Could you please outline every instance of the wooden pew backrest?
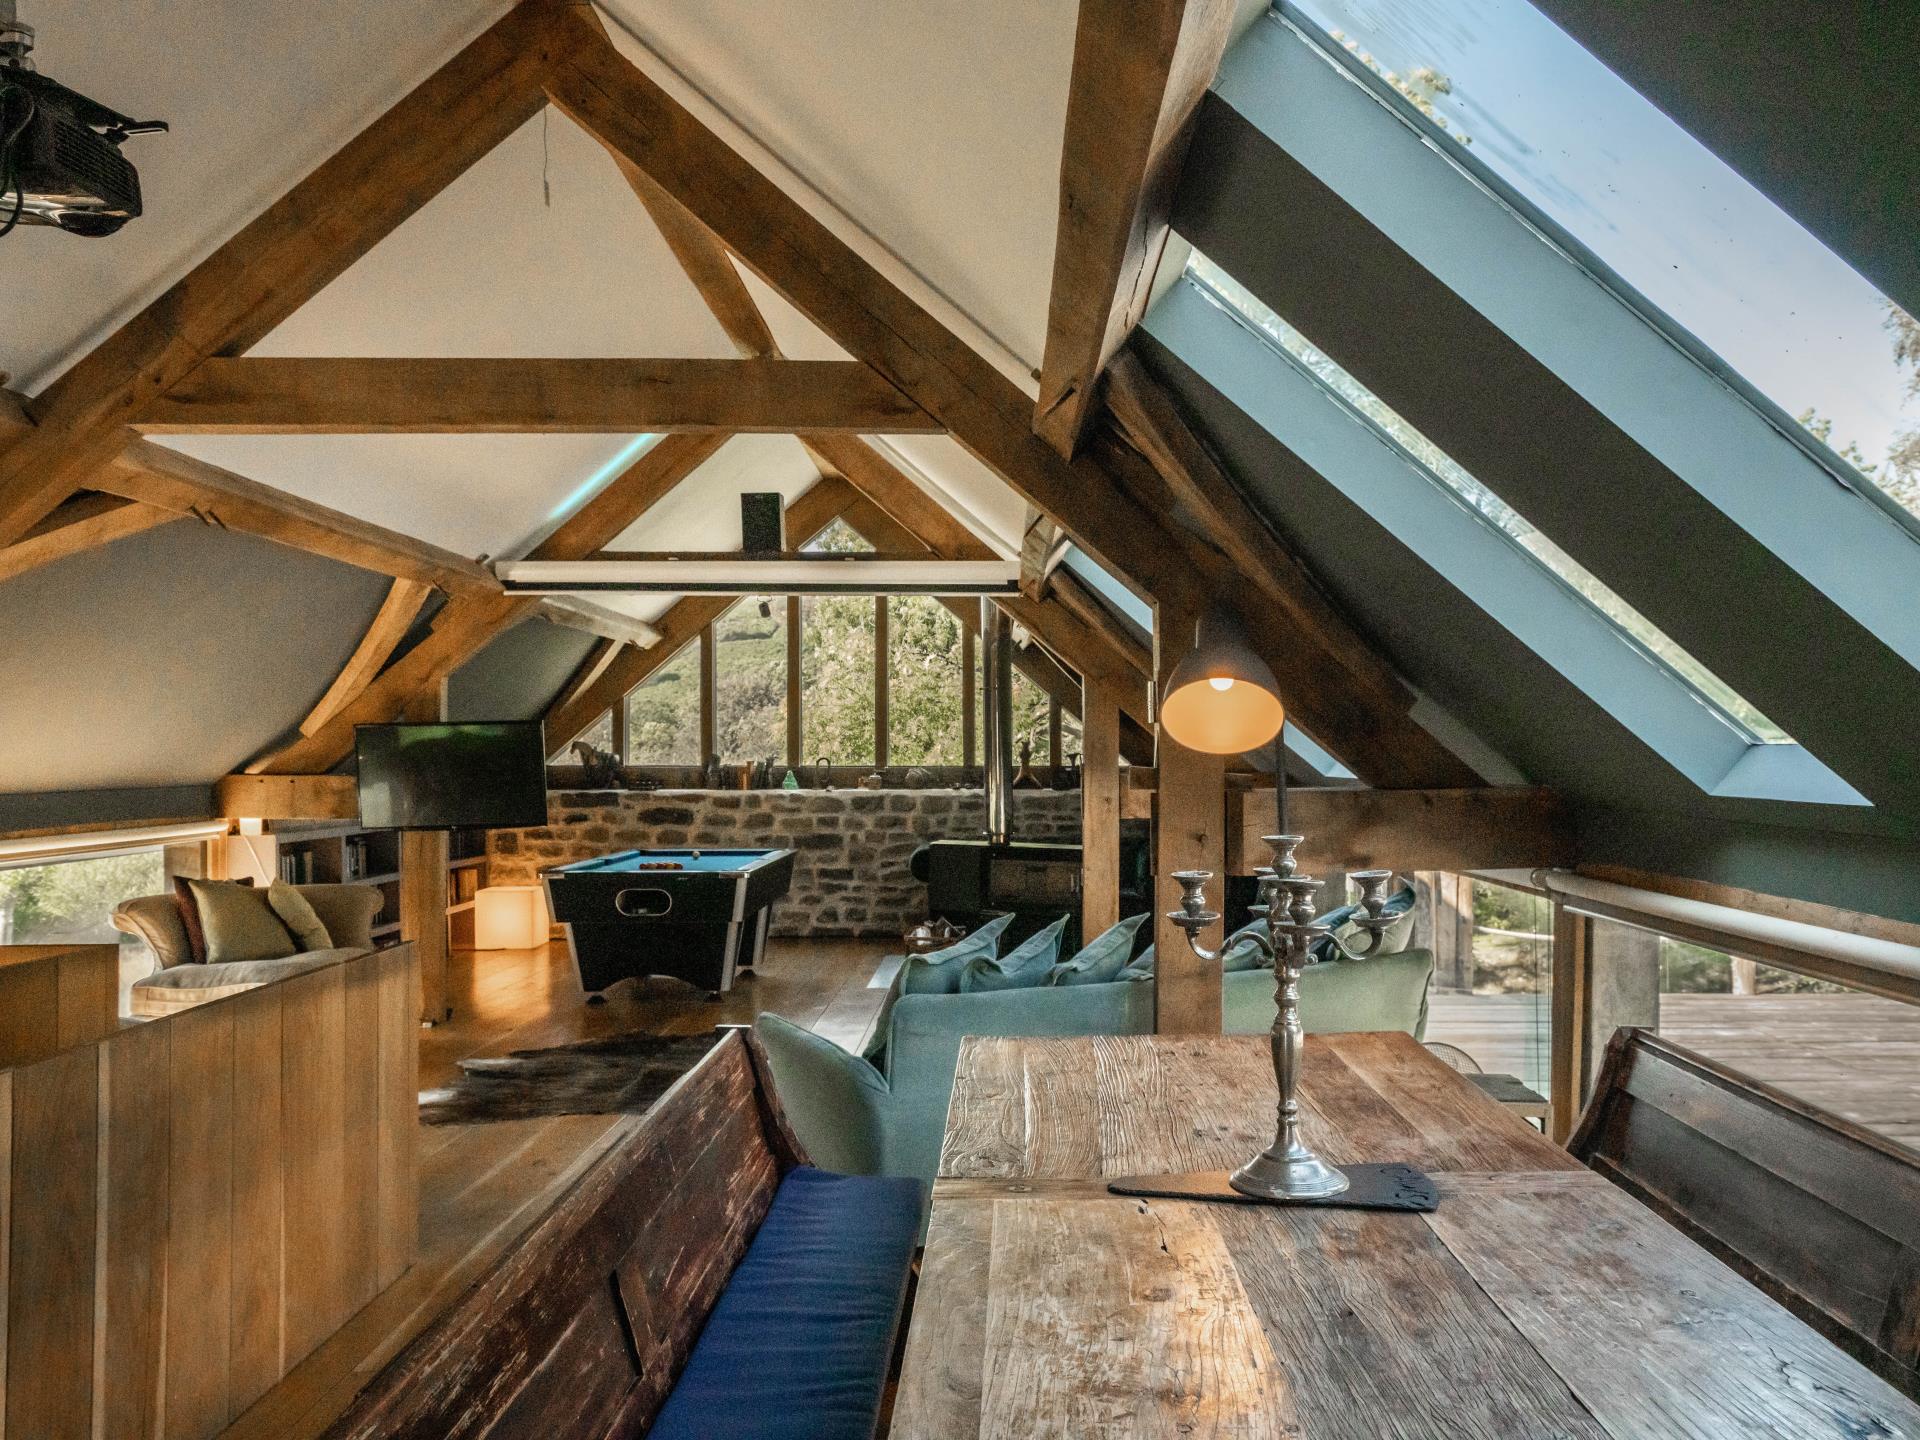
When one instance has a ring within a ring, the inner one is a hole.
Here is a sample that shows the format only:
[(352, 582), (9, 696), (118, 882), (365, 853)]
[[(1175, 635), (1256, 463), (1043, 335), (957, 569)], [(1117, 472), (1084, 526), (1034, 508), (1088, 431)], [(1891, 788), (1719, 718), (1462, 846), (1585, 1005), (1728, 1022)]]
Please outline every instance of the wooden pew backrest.
[(1592, 1099), (1568, 1146), (1574, 1156), (1627, 1190), (1909, 1395), (1920, 1395), (1920, 1155), (1644, 1030), (1627, 1026), (1614, 1034)]
[(544, 1440), (590, 1440), (641, 1434), (653, 1420), (709, 1312), (767, 1211), (782, 1174), (800, 1159), (743, 1034), (731, 1031), (639, 1121), (632, 1133), (602, 1156), (500, 1262), (381, 1371), (326, 1434), (333, 1440), (464, 1440), (534, 1436)]

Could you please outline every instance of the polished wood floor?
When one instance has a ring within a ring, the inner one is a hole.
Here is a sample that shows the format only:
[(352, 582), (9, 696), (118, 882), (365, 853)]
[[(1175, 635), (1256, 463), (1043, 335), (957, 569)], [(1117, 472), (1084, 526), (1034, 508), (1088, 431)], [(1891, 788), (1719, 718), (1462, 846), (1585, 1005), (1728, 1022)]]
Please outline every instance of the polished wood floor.
[[(563, 1116), (548, 1119), (423, 1128), (420, 1259), (412, 1269), (229, 1427), (225, 1440), (301, 1440), (320, 1434), (366, 1380), (481, 1274), (578, 1175), (636, 1122), (628, 1116)], [(778, 1013), (857, 1049), (877, 1019), (886, 989), (870, 984), (887, 948), (883, 941), (775, 941), (760, 970), (716, 1003), (677, 981), (658, 980), (621, 985), (599, 1008), (586, 1006), (563, 944), (532, 950), (455, 954), (451, 982), (455, 1019), (421, 1035), (421, 1088), (442, 1086), (456, 1073), (458, 1060), (627, 1032), (697, 1034), (722, 1022), (749, 1021), (764, 1010)]]

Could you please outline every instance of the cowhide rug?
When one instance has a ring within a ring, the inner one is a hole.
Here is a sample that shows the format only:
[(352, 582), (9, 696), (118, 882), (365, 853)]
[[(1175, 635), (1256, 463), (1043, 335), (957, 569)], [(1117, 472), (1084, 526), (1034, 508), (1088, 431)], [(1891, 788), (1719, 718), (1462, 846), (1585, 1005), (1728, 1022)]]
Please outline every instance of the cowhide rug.
[(420, 1119), (426, 1124), (476, 1123), (572, 1114), (642, 1113), (680, 1077), (696, 1065), (717, 1042), (717, 1036), (664, 1037), (638, 1033), (544, 1049), (517, 1051), (503, 1057), (475, 1058), (459, 1062), (463, 1074), (452, 1086), (420, 1093)]

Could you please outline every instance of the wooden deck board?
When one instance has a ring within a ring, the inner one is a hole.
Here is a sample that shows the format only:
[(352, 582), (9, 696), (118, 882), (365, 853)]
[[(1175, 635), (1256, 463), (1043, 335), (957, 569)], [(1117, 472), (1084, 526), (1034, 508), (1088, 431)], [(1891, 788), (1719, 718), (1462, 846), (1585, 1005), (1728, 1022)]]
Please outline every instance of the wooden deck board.
[[(1666, 994), (1659, 999), (1661, 1035), (1913, 1149), (1920, 1146), (1920, 1008), (1879, 997), (1851, 994)], [(1547, 1047), (1546, 996), (1434, 994), (1426, 1039), (1456, 1045), (1470, 1053), (1485, 1071), (1517, 1074), (1543, 1092)]]

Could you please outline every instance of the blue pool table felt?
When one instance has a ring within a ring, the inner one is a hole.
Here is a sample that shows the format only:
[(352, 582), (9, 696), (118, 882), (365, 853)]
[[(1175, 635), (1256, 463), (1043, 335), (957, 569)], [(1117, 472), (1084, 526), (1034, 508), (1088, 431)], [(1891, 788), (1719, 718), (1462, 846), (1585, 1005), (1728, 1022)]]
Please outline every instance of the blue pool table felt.
[(686, 871), (721, 873), (737, 872), (780, 852), (775, 849), (711, 849), (698, 851), (687, 849), (662, 849), (658, 850), (631, 850), (557, 867), (555, 873), (603, 872), (670, 873), (674, 872), (645, 872), (642, 866), (663, 861), (677, 863)]

